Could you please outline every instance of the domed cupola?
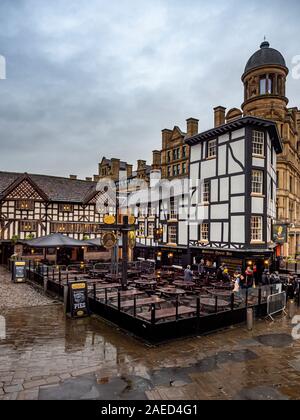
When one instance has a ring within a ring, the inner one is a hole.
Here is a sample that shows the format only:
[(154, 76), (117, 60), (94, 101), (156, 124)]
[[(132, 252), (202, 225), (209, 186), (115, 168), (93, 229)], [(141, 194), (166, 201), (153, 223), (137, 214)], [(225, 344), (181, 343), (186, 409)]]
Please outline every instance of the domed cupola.
[(246, 65), (242, 80), (244, 84), (244, 101), (242, 108), (245, 115), (259, 116), (265, 118), (280, 119), (284, 112), (288, 103), (286, 96), (286, 79), (289, 72), (283, 55), (275, 49), (271, 48), (269, 42), (265, 41), (260, 45), (260, 49), (251, 56)]
[(280, 66), (286, 68), (286, 64), (285, 60), (283, 56), (280, 52), (275, 49), (271, 48), (269, 42), (264, 41), (261, 45), (259, 50), (253, 54), (251, 58), (248, 61), (247, 65), (246, 65), (244, 74), (245, 74), (252, 70), (263, 66), (270, 65)]

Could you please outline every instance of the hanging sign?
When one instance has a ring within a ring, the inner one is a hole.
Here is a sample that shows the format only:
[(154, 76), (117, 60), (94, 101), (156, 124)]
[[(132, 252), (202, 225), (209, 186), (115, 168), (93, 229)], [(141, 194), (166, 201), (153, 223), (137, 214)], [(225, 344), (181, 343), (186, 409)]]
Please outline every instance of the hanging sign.
[(288, 230), (287, 225), (282, 225), (276, 224), (278, 225), (273, 225), (273, 242), (275, 243), (282, 244), (287, 243), (288, 239)]
[(111, 225), (115, 224), (116, 220), (115, 216), (111, 215), (105, 215), (104, 218), (104, 223), (108, 225)]

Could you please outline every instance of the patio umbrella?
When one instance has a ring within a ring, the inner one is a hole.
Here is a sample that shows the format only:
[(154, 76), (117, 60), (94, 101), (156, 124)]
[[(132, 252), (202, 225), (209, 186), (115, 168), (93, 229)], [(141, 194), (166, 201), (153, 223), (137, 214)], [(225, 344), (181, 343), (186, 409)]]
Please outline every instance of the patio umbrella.
[(88, 241), (82, 241), (71, 238), (65, 235), (59, 233), (55, 233), (50, 235), (30, 240), (24, 241), (22, 242), (33, 248), (58, 248), (67, 247), (71, 248), (78, 247), (89, 246), (94, 245)]

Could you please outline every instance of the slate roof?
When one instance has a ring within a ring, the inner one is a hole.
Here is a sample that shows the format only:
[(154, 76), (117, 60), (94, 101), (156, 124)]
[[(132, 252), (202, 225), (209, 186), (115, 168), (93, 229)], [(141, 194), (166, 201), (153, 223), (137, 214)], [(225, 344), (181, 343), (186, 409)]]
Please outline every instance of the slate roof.
[(247, 64), (245, 68), (245, 74), (249, 71), (262, 66), (271, 65), (278, 65), (286, 68), (286, 63), (284, 58), (282, 54), (278, 51), (276, 49), (270, 48), (270, 44), (266, 41), (261, 44), (260, 49), (253, 54), (251, 58), (249, 59)]
[(5, 193), (13, 183), (18, 183), (18, 180), (22, 180), (25, 176), (35, 184), (47, 196), (50, 201), (74, 203), (80, 203), (84, 202), (87, 196), (91, 195), (95, 191), (96, 193), (96, 183), (92, 181), (76, 180), (67, 178), (43, 175), (29, 174), (20, 173), (0, 172), (0, 198), (6, 195)]
[(196, 135), (184, 141), (191, 146), (201, 143), (203, 141), (210, 140), (227, 133), (227, 132), (236, 130), (245, 127), (249, 126), (253, 126), (263, 128), (268, 130), (272, 140), (274, 144), (275, 149), (278, 154), (283, 152), (283, 146), (281, 137), (280, 137), (276, 123), (272, 121), (256, 117), (251, 117), (247, 116), (231, 122)]

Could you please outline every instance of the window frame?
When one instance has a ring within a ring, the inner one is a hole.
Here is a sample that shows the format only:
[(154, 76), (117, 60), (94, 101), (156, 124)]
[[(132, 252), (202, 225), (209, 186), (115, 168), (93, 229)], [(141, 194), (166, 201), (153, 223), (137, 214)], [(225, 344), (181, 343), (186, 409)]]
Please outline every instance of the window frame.
[(200, 241), (203, 242), (209, 242), (209, 223), (204, 223), (200, 224)]
[[(207, 142), (207, 159), (213, 159), (217, 157), (217, 139), (212, 139)], [(213, 147), (212, 145), (213, 143)]]
[[(251, 193), (255, 195), (263, 196), (264, 194), (264, 172), (261, 170), (257, 169), (253, 169), (252, 171), (251, 184)], [(254, 177), (255, 179), (254, 175), (259, 175), (260, 178), (257, 177), (255, 180)]]
[(253, 130), (252, 135), (252, 154), (254, 157), (265, 158), (265, 132), (263, 131)]
[[(16, 200), (15, 205), (16, 210), (23, 211), (33, 211), (35, 208), (35, 202), (33, 200), (29, 200), (25, 199), (24, 200), (20, 199), (18, 200)], [(28, 206), (23, 207), (21, 203), (28, 204)]]
[(170, 244), (177, 245), (178, 237), (178, 229), (177, 225), (169, 225), (168, 228), (168, 244)]
[(262, 243), (263, 241), (263, 218), (264, 217), (256, 215), (258, 216), (252, 216), (251, 219), (251, 243)]

